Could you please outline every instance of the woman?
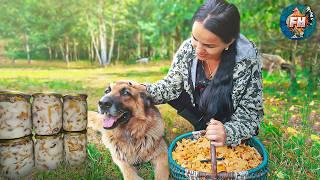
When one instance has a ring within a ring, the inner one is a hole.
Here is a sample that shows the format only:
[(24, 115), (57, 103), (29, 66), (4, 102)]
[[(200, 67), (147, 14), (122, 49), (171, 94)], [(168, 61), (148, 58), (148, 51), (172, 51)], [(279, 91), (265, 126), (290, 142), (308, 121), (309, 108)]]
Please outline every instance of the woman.
[(219, 146), (227, 145), (236, 146), (242, 141), (258, 134), (260, 123), (263, 118), (261, 63), (256, 47), (242, 35), (240, 35), (240, 16), (238, 10), (234, 5), (221, 0), (209, 0), (200, 7), (193, 17), (192, 37), (183, 42), (176, 54), (167, 76), (163, 79), (153, 84), (145, 84), (145, 88), (147, 92), (157, 104), (164, 103), (168, 103), (176, 109), (180, 115), (187, 119), (195, 128), (195, 130), (206, 129), (206, 137), (214, 142), (214, 145)]

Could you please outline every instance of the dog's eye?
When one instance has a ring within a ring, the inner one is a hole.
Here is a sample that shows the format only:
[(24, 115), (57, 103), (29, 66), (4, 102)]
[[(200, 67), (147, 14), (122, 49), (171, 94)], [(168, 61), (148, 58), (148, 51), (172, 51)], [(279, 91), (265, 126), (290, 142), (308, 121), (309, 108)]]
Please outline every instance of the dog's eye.
[(125, 96), (126, 95), (130, 95), (130, 93), (128, 89), (127, 88), (124, 88), (120, 91), (120, 95)]
[(111, 87), (108, 87), (105, 91), (104, 93), (107, 94), (111, 92)]

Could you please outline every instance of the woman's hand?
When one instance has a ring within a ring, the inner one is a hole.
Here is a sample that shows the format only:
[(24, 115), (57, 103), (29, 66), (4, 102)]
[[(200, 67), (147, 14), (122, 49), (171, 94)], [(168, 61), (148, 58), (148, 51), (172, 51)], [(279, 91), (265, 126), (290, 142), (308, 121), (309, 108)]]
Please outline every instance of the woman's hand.
[(212, 143), (216, 146), (224, 146), (224, 145), (226, 141), (226, 132), (223, 124), (219, 121), (212, 119), (211, 119), (206, 129), (206, 134), (205, 136), (210, 140), (214, 142)]
[(130, 80), (120, 80), (117, 82), (121, 82), (130, 83), (128, 84), (144, 92), (146, 91), (146, 86), (137, 82)]

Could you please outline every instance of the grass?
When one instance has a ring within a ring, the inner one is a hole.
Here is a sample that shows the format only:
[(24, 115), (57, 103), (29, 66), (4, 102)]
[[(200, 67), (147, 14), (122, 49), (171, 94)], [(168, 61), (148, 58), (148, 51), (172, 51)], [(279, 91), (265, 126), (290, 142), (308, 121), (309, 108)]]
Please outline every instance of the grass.
[[(289, 75), (276, 73), (269, 76), (264, 72), (264, 101), (265, 117), (260, 129), (259, 137), (267, 148), (269, 155), (269, 179), (317, 179), (320, 175), (320, 140), (316, 140), (320, 135), (320, 89), (309, 89), (307, 73), (299, 71), (297, 76), (298, 80), (298, 86), (296, 91), (291, 91)], [(107, 84), (114, 81), (122, 79), (129, 79), (141, 82), (154, 82), (166, 75), (170, 63), (169, 61), (152, 63), (147, 65), (124, 65), (122, 64), (114, 65), (104, 68), (99, 68), (95, 65), (84, 62), (70, 63), (70, 67), (65, 67), (64, 63), (54, 61), (50, 62), (38, 61), (28, 64), (24, 61), (17, 61), (17, 65), (0, 65), (0, 89), (6, 89), (22, 91), (28, 93), (48, 91), (55, 91), (63, 94), (74, 93), (88, 93), (88, 102), (90, 110), (96, 110), (97, 102)], [(71, 167), (64, 165), (53, 171), (47, 172), (34, 171), (31, 177), (37, 179), (122, 179), (121, 174), (116, 165), (112, 162), (109, 152), (102, 145), (96, 144), (89, 144), (87, 150), (89, 155), (86, 163), (76, 167)], [(192, 130), (190, 124), (177, 115), (175, 111), (167, 105), (160, 105), (159, 107), (165, 122), (165, 135), (168, 143), (178, 135)], [(153, 170), (149, 162), (137, 167), (141, 176), (145, 179), (153, 179)]]
[(308, 87), (307, 76), (306, 72), (298, 72), (298, 89), (294, 91), (290, 88), (289, 79), (288, 75), (280, 76), (279, 74), (275, 74), (269, 77), (265, 76), (264, 79), (264, 94), (265, 116), (264, 121), (261, 126), (260, 136), (266, 146), (269, 153), (270, 159), (269, 163), (271, 171), (270, 176), (274, 178), (293, 179), (316, 179), (320, 174), (320, 145), (319, 140), (315, 140), (315, 136), (319, 137), (320, 133), (319, 95), (319, 89), (313, 90)]

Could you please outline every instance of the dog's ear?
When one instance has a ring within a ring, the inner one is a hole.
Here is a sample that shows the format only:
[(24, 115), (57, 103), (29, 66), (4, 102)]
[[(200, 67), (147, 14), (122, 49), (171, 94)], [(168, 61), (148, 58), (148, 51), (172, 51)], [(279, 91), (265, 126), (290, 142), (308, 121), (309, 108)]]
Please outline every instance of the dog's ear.
[(145, 108), (149, 108), (152, 104), (153, 106), (153, 102), (151, 97), (147, 96), (148, 95), (144, 92), (140, 92), (140, 97), (142, 98), (144, 105)]

